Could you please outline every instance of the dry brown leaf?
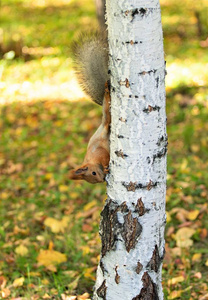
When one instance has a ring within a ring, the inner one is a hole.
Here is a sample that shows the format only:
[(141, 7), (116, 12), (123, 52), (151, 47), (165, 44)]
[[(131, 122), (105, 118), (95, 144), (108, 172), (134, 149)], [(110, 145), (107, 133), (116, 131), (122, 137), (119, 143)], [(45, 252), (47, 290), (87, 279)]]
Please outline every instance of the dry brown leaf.
[(193, 277), (199, 279), (203, 278), (202, 277), (202, 273), (200, 272), (198, 272), (194, 274)]
[(83, 295), (78, 296), (78, 300), (90, 300), (90, 295), (88, 293), (84, 293)]
[(199, 296), (199, 300), (208, 300), (208, 293), (204, 295), (200, 297)]
[(4, 276), (0, 276), (0, 288), (3, 289), (5, 288), (7, 281), (5, 277)]
[(11, 292), (8, 288), (4, 288), (0, 291), (0, 295), (2, 299), (5, 299), (9, 297), (11, 293)]
[(46, 267), (50, 267), (67, 261), (67, 259), (66, 255), (57, 251), (51, 250), (43, 250), (41, 249), (39, 254), (37, 258), (38, 262)]

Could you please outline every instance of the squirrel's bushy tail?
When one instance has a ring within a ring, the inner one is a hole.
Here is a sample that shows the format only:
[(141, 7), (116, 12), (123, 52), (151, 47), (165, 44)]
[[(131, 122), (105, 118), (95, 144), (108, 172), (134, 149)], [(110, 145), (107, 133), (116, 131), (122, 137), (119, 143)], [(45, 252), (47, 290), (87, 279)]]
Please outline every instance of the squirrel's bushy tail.
[(79, 83), (80, 83), (83, 89), (91, 98), (95, 102), (100, 105), (102, 105), (104, 96), (105, 88), (105, 82), (109, 79), (108, 70), (108, 46), (107, 41), (106, 34), (100, 33), (96, 33), (92, 34), (82, 35), (78, 42), (74, 44), (75, 60), (75, 67)]

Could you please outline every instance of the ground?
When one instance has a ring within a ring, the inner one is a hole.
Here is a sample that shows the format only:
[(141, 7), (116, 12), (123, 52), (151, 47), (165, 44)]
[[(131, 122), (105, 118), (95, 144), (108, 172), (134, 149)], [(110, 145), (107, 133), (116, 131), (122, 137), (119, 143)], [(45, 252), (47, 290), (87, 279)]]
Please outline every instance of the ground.
[[(100, 252), (100, 241), (98, 232), (100, 215), (105, 199), (105, 184), (90, 185), (84, 182), (72, 182), (67, 179), (68, 170), (81, 162), (84, 157), (88, 140), (100, 123), (101, 115), (101, 108), (88, 101), (79, 88), (72, 69), (72, 60), (71, 45), (83, 29), (88, 30), (97, 25), (93, 1), (87, 0), (68, 1), (64, 0), (30, 0), (2, 0), (2, 7), (0, 37), (0, 55), (2, 59), (0, 67), (0, 177), (0, 296), (4, 299), (75, 299), (75, 295), (81, 295), (78, 299), (90, 299)], [(182, 2), (178, 0), (162, 1), (162, 17), (167, 68), (167, 122), (169, 139), (168, 160), (167, 200), (166, 253), (163, 270), (163, 282), (165, 299), (204, 300), (208, 299), (208, 202), (208, 100), (207, 96), (208, 64), (208, 41), (207, 0), (202, 0), (195, 4), (190, 0)]]

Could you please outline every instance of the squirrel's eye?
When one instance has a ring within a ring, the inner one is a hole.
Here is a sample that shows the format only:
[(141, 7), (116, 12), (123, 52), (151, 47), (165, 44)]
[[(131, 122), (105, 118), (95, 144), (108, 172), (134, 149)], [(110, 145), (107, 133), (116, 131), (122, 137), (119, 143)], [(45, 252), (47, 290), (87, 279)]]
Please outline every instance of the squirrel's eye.
[(92, 174), (93, 175), (95, 176), (96, 174), (97, 173), (93, 171)]

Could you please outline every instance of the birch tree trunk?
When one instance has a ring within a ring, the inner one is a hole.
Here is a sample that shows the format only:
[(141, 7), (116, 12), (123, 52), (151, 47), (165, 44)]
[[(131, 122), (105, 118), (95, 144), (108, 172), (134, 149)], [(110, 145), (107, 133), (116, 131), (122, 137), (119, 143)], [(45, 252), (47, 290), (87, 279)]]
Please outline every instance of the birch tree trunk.
[(162, 261), (165, 253), (164, 229), (166, 221), (165, 210), (166, 180), (166, 157), (167, 147), (165, 97), (165, 68), (160, 7), (159, 0), (107, 0), (107, 15), (109, 39), (110, 57), (111, 91), (111, 113), (112, 117), (110, 174), (108, 178), (107, 194), (108, 198), (101, 214), (101, 220), (100, 231), (102, 243), (101, 258), (98, 268), (94, 294), (94, 299), (121, 300), (150, 300), (163, 299), (161, 280)]

